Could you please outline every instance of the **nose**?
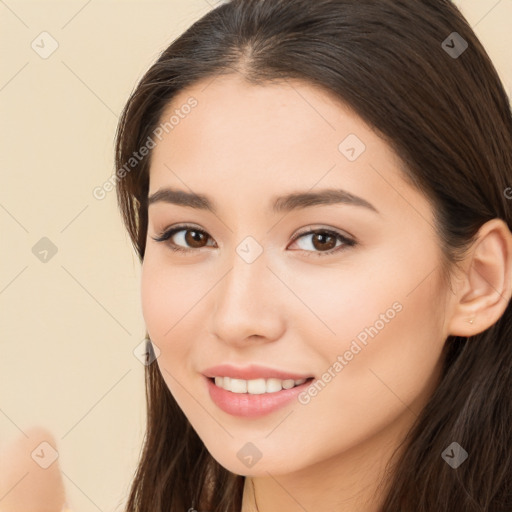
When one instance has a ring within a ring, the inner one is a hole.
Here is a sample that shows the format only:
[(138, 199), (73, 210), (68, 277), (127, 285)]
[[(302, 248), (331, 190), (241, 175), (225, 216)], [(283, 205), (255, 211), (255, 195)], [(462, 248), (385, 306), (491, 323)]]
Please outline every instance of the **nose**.
[(224, 342), (237, 346), (246, 346), (249, 341), (253, 342), (265, 343), (279, 339), (285, 327), (285, 308), (283, 302), (283, 298), (279, 291), (283, 286), (269, 267), (265, 251), (254, 261), (249, 263), (234, 250), (229, 260), (229, 269), (220, 282), (215, 288), (214, 305), (210, 319), (210, 332)]

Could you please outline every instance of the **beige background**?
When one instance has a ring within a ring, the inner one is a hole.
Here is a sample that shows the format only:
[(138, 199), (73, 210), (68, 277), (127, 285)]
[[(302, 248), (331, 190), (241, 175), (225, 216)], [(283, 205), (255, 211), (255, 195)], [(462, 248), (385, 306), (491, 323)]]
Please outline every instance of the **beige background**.
[[(100, 186), (113, 173), (113, 137), (118, 116), (133, 86), (159, 54), (184, 29), (218, 3), (213, 0), (117, 1), (96, 0), (49, 2), (0, 1), (0, 167), (3, 179), (0, 194), (1, 255), (0, 276), (0, 453), (20, 437), (30, 441), (29, 429), (38, 424), (53, 433), (70, 505), (76, 512), (121, 510), (136, 463), (143, 436), (145, 413), (143, 374), (144, 366), (132, 352), (143, 339), (144, 328), (139, 299), (139, 264), (122, 225), (113, 191), (100, 201), (92, 196), (93, 187)], [(512, 0), (461, 0), (457, 2), (491, 56), (510, 95), (512, 91)], [(31, 250), (45, 236), (58, 250), (43, 263)], [(58, 44), (57, 50), (44, 60), (39, 54), (52, 48), (50, 36), (38, 36), (45, 30)]]

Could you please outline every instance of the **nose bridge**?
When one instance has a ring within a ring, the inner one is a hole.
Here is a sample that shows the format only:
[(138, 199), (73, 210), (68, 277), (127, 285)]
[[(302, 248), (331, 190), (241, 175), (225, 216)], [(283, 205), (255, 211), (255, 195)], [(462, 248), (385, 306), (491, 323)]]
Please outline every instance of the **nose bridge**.
[(267, 267), (268, 260), (267, 253), (263, 250), (263, 246), (251, 237), (247, 237), (228, 256), (228, 264), (230, 269), (221, 288), (221, 300), (224, 306), (237, 307), (239, 314), (245, 311), (255, 313), (270, 302), (265, 294), (269, 289), (269, 280), (272, 276), (270, 271)]
[(229, 341), (243, 340), (252, 335), (258, 335), (267, 338), (272, 338), (277, 336), (282, 324), (282, 308), (275, 308), (277, 282), (276, 278), (267, 266), (268, 260), (267, 253), (259, 242), (252, 237), (247, 237), (225, 258), (229, 269), (217, 288), (213, 313), (213, 330), (219, 337)]

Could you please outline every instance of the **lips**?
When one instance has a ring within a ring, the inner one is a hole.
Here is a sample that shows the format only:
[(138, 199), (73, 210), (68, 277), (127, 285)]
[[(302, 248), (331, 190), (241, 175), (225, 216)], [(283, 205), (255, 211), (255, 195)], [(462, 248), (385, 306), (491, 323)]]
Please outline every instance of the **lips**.
[(265, 379), (293, 380), (295, 381), (312, 378), (314, 376), (310, 374), (304, 374), (294, 373), (282, 370), (274, 369), (258, 365), (252, 365), (244, 367), (238, 367), (228, 364), (222, 364), (208, 368), (203, 371), (203, 375), (209, 378), (222, 377), (227, 377), (246, 380)]
[(244, 418), (256, 418), (263, 417), (289, 405), (293, 404), (297, 399), (298, 395), (304, 391), (306, 387), (310, 385), (312, 379), (307, 380), (301, 384), (289, 389), (283, 389), (277, 392), (258, 394), (240, 393), (236, 393), (229, 391), (217, 386), (214, 382), (212, 378), (204, 377), (207, 392), (212, 401), (220, 410), (232, 416)]

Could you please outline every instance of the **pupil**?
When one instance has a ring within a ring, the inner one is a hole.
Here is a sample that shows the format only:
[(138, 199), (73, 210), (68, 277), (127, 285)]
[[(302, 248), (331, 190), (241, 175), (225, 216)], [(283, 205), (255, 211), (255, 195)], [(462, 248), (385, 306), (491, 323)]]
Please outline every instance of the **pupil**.
[(195, 242), (196, 243), (200, 243), (203, 236), (203, 234), (199, 232), (191, 230), (190, 229), (187, 233), (186, 237), (187, 241), (188, 244), (193, 246)]
[(325, 245), (327, 244), (326, 239), (332, 239), (333, 237), (331, 235), (319, 233), (315, 235), (317, 241), (318, 239), (320, 243), (320, 248), (326, 248)]

